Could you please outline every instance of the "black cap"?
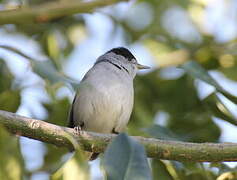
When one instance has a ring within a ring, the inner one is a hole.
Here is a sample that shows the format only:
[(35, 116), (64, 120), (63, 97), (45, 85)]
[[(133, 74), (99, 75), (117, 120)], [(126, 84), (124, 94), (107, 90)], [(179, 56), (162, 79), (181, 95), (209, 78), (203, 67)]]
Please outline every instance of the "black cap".
[(112, 52), (118, 55), (124, 56), (126, 58), (130, 61), (133, 59), (136, 59), (130, 51), (126, 48), (122, 47), (117, 47), (119, 48), (114, 48), (107, 52), (108, 53)]

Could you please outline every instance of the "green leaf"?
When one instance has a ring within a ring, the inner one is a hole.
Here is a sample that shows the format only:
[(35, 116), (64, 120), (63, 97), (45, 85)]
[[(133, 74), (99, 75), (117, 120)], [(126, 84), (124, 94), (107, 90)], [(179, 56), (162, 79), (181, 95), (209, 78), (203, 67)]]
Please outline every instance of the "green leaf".
[(1, 58), (0, 61), (0, 93), (6, 90), (9, 90), (11, 87), (12, 82), (13, 78), (13, 76), (7, 66), (5, 62), (5, 60), (4, 62)]
[(20, 91), (16, 90), (17, 91), (9, 90), (7, 91), (3, 91), (5, 92), (0, 93), (0, 109), (3, 110), (12, 112), (16, 112), (21, 102), (21, 100)]
[(221, 91), (223, 90), (221, 86), (208, 74), (208, 72), (195, 61), (189, 61), (182, 65), (182, 67), (185, 71), (186, 69), (186, 72), (195, 78), (197, 78), (206, 82), (209, 84), (213, 85), (217, 90)]
[(208, 72), (195, 61), (188, 61), (188, 62), (182, 65), (181, 67), (189, 74), (193, 77), (204, 81), (205, 82), (215, 87), (217, 91), (218, 91), (224, 95), (225, 96), (232, 101), (237, 104), (237, 97), (229, 93), (220, 86), (208, 73)]
[(146, 75), (137, 75), (135, 79), (134, 85), (135, 87), (135, 92), (134, 96), (135, 98), (133, 110), (129, 123), (129, 125), (128, 130), (129, 134), (137, 135), (141, 136), (143, 132), (141, 131), (141, 127), (147, 127), (154, 123), (153, 122), (153, 121), (158, 109), (157, 108), (158, 102), (157, 104), (157, 99), (159, 99), (159, 88), (160, 80), (158, 74), (159, 72), (160, 71), (156, 70)]
[(58, 71), (50, 60), (43, 61), (39, 61), (30, 59), (32, 65), (33, 71), (43, 78), (44, 79), (48, 80), (49, 82), (53, 84), (56, 83), (65, 83), (70, 85), (75, 90), (78, 88), (79, 84), (77, 81), (67, 76), (63, 73)]
[(59, 125), (64, 126), (67, 124), (68, 111), (69, 111), (70, 104), (69, 99), (65, 97), (66, 98), (58, 99), (60, 100), (55, 99), (50, 103), (44, 103), (43, 105), (46, 109), (48, 112), (48, 116), (46, 120), (48, 122)]
[[(155, 117), (159, 111), (164, 111), (167, 115), (167, 128), (180, 137), (186, 140), (194, 142), (217, 141), (221, 133), (219, 127), (213, 122), (212, 118), (213, 116), (207, 108), (203, 106), (202, 102), (199, 98), (195, 87), (193, 78), (192, 78), (186, 74), (180, 76), (176, 79), (162, 79), (160, 72), (157, 70), (148, 74), (141, 76), (136, 77), (137, 80), (135, 84), (135, 99), (134, 110), (129, 123), (129, 130), (133, 129), (138, 130), (139, 128), (150, 127), (154, 122)], [(141, 135), (140, 132), (135, 134), (137, 135)], [(134, 135), (134, 131), (128, 131), (133, 133)], [(147, 112), (143, 114), (141, 112)]]
[(82, 180), (86, 180), (90, 179), (89, 175), (89, 166), (87, 158), (88, 152), (82, 151), (79, 145), (75, 139), (73, 137), (66, 133), (67, 138), (69, 139), (74, 146), (75, 149), (74, 154), (62, 167), (53, 174), (51, 179), (54, 180), (61, 180), (61, 179), (65, 180), (78, 179)]
[[(53, 63), (51, 63), (55, 61), (51, 60), (40, 61), (29, 56), (17, 49), (9, 46), (1, 45), (0, 44), (0, 48), (2, 48), (8, 50), (17, 54), (29, 60), (31, 64), (33, 71), (39, 75), (39, 76), (53, 84), (56, 83), (64, 83), (68, 84), (76, 90), (78, 88), (78, 84), (80, 84), (75, 80), (67, 76), (62, 72), (59, 72), (56, 68), (54, 64)], [(0, 65), (0, 71), (1, 69), (1, 63)]]
[(117, 180), (121, 179), (126, 180), (147, 180), (152, 179), (151, 176), (151, 172), (148, 163), (144, 148), (143, 146), (139, 144), (131, 138), (127, 136), (128, 135), (122, 133), (122, 134), (118, 135), (107, 148), (105, 152), (104, 157), (103, 163), (107, 177), (108, 180)]
[(209, 164), (210, 169), (211, 168), (216, 167), (214, 168), (218, 168), (219, 172), (218, 174), (220, 175), (220, 174), (234, 170), (234, 169), (231, 168), (225, 164), (220, 162), (219, 163), (215, 162), (213, 162)]
[(48, 61), (39, 61), (31, 60), (32, 67), (34, 72), (36, 73), (44, 79), (46, 79), (50, 81), (52, 83), (62, 82), (64, 79), (60, 73), (56, 70), (51, 61), (47, 60)]
[(155, 124), (156, 125), (153, 125), (149, 127), (144, 129), (144, 131), (150, 135), (151, 136), (155, 138), (167, 140), (183, 140), (186, 138), (183, 138), (180, 136), (176, 134), (169, 129), (165, 127)]
[(11, 135), (1, 126), (0, 127), (0, 179), (5, 180), (3, 179), (12, 180), (23, 179), (24, 165), (24, 163), (22, 155), (20, 149), (19, 142), (19, 138), (16, 137)]
[(197, 163), (189, 162), (182, 163), (177, 161), (168, 161), (167, 163), (166, 161), (166, 166), (170, 173), (174, 179), (189, 180), (209, 180), (216, 179), (214, 174), (211, 170), (205, 169), (201, 163)]
[(220, 67), (219, 71), (220, 69), (220, 73), (221, 72), (228, 78), (234, 81), (237, 81), (237, 72), (236, 74), (237, 67), (237, 63), (235, 60), (235, 65), (228, 67)]
[(0, 109), (3, 110), (7, 111), (16, 112), (21, 102), (20, 90), (13, 90), (11, 89), (13, 78), (13, 76), (7, 66), (5, 62), (1, 59), (0, 60)]
[(169, 172), (164, 162), (158, 159), (154, 159), (156, 158), (152, 159), (152, 171), (154, 180), (173, 180), (173, 178), (171, 174)]
[(65, 180), (78, 179), (82, 180), (86, 180), (90, 179), (89, 176), (89, 169), (88, 160), (87, 162), (82, 151), (77, 149), (75, 152), (75, 154), (57, 171), (52, 175), (51, 180), (61, 180), (61, 179)]
[(237, 104), (237, 97), (225, 91), (224, 91), (222, 92), (221, 92), (224, 96), (236, 104)]
[(237, 120), (234, 116), (222, 102), (219, 98), (215, 93), (213, 93), (211, 94), (205, 98), (202, 102), (205, 107), (210, 110), (215, 117), (222, 119), (234, 125), (237, 125)]
[(63, 158), (63, 157), (67, 152), (68, 154), (68, 149), (64, 148), (59, 148), (50, 144), (45, 144), (45, 146), (47, 149), (46, 153), (44, 157), (44, 163), (40, 169), (41, 171), (45, 171), (50, 174), (51, 174), (58, 170), (58, 169), (66, 162), (62, 160), (66, 158)]

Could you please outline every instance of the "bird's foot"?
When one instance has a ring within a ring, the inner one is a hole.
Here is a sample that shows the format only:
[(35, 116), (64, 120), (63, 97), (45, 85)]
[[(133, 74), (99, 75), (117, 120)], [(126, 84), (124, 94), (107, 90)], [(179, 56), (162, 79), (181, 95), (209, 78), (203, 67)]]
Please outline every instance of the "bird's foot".
[(120, 133), (116, 131), (114, 127), (112, 131), (113, 134), (117, 134), (118, 135)]
[(74, 126), (75, 134), (78, 135), (79, 135), (79, 136), (84, 134), (86, 132), (83, 131), (81, 126), (76, 126), (75, 128)]

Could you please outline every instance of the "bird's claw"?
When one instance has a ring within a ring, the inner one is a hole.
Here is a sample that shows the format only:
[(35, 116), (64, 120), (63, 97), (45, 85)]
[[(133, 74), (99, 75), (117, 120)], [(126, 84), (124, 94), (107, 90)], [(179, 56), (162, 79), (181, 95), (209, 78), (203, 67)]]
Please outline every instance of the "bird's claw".
[(76, 136), (77, 135), (82, 135), (83, 132), (81, 126), (77, 126), (75, 127), (74, 128)]

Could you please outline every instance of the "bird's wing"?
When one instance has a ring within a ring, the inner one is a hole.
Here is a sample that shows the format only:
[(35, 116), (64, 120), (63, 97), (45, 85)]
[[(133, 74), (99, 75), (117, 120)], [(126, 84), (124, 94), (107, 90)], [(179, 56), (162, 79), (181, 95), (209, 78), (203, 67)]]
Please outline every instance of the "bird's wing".
[(74, 97), (72, 105), (71, 105), (68, 117), (68, 125), (67, 126), (71, 128), (75, 127), (74, 121), (73, 118), (73, 108), (75, 101), (77, 97), (77, 95), (74, 96), (76, 97)]

